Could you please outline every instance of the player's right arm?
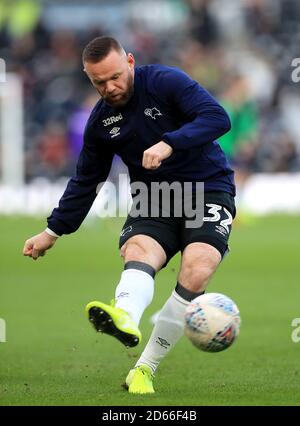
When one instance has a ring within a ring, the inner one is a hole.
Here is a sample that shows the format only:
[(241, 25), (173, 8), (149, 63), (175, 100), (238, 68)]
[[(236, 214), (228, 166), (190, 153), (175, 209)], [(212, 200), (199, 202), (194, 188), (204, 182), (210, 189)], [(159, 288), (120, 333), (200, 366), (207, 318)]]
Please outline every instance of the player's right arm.
[(58, 238), (50, 235), (45, 231), (43, 231), (43, 232), (28, 239), (25, 243), (23, 250), (23, 254), (24, 256), (28, 256), (34, 259), (35, 260), (39, 257), (44, 255), (46, 251), (52, 247), (55, 243), (57, 239)]
[(81, 151), (77, 165), (76, 174), (69, 181), (65, 191), (59, 202), (58, 207), (53, 210), (47, 220), (49, 229), (59, 236), (75, 232), (79, 227), (89, 211), (97, 195), (97, 189), (99, 184), (105, 182), (108, 176), (111, 166), (114, 153), (109, 150), (99, 146), (102, 141), (94, 141), (86, 136), (84, 145)]
[(24, 255), (35, 259), (45, 254), (45, 252), (53, 246), (59, 236), (75, 232), (79, 227), (90, 209), (97, 194), (97, 188), (99, 184), (105, 182), (109, 173), (114, 155), (112, 151), (100, 147), (88, 128), (86, 129), (84, 139), (84, 144), (80, 154), (76, 169), (76, 173), (69, 181), (65, 191), (59, 202), (59, 204), (48, 218), (48, 226), (45, 231), (28, 239), (25, 243), (23, 251)]

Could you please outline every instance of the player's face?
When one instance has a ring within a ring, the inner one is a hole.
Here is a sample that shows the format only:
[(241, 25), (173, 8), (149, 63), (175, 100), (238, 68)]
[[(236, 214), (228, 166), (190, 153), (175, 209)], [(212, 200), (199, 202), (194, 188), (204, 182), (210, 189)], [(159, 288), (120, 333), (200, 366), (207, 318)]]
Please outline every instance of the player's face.
[(84, 69), (95, 88), (108, 104), (114, 107), (119, 107), (124, 105), (128, 102), (132, 95), (134, 86), (134, 57), (130, 52), (127, 56), (125, 53), (112, 50), (104, 59), (97, 63), (85, 62)]

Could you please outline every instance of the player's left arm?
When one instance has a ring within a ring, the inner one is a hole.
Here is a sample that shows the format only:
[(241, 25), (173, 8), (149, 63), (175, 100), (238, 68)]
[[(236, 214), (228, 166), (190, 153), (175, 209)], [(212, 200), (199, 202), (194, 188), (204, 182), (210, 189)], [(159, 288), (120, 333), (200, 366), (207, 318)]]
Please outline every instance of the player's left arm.
[(184, 125), (175, 131), (164, 133), (161, 141), (154, 145), (144, 152), (143, 161), (143, 167), (150, 169), (157, 169), (161, 164), (161, 162), (170, 156), (174, 150), (185, 150), (212, 142), (217, 139), (230, 130), (231, 126), (230, 120), (228, 115), (222, 106), (202, 87), (184, 72), (175, 68), (166, 68), (155, 80), (156, 91), (170, 104), (175, 108), (180, 111), (185, 121)]
[(169, 144), (175, 150), (185, 150), (195, 147), (199, 147), (210, 142), (212, 142), (220, 137), (231, 129), (231, 125), (229, 117), (224, 109), (211, 94), (185, 73), (177, 68), (171, 68), (161, 75), (161, 92), (168, 102), (182, 114), (185, 124), (177, 130), (163, 134), (162, 140)]

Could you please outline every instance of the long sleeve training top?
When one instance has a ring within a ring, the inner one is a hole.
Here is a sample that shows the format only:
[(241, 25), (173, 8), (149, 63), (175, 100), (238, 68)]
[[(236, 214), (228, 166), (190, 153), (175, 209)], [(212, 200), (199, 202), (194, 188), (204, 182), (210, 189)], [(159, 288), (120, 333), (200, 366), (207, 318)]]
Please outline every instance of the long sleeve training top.
[[(133, 96), (125, 106), (117, 108), (110, 106), (102, 98), (98, 101), (91, 113), (85, 128), (83, 146), (78, 161), (75, 175), (69, 181), (58, 207), (54, 209), (48, 220), (48, 228), (59, 235), (72, 233), (77, 230), (87, 214), (97, 194), (96, 187), (107, 179), (114, 155), (119, 155), (127, 166), (131, 182), (139, 181), (149, 184), (153, 182), (204, 182), (205, 191), (223, 191), (235, 195), (234, 175), (220, 146), (217, 139), (230, 130), (230, 121), (226, 112), (209, 93), (180, 69), (158, 65), (135, 67)], [(173, 154), (162, 162), (161, 166), (155, 170), (149, 170), (142, 167), (143, 151), (163, 140), (173, 148)]]

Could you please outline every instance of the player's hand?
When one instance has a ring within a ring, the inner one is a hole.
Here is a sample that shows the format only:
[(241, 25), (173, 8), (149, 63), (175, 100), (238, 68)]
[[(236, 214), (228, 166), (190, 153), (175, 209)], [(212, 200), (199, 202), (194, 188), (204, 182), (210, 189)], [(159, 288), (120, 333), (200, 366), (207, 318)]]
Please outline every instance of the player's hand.
[(142, 164), (144, 168), (149, 169), (156, 169), (161, 165), (162, 161), (166, 159), (171, 155), (173, 151), (172, 147), (163, 141), (161, 141), (148, 149), (144, 151)]
[(23, 254), (24, 256), (28, 256), (35, 260), (40, 256), (44, 256), (46, 251), (52, 247), (55, 243), (57, 239), (58, 238), (50, 235), (45, 231), (35, 236), (34, 236), (26, 241), (23, 250)]

